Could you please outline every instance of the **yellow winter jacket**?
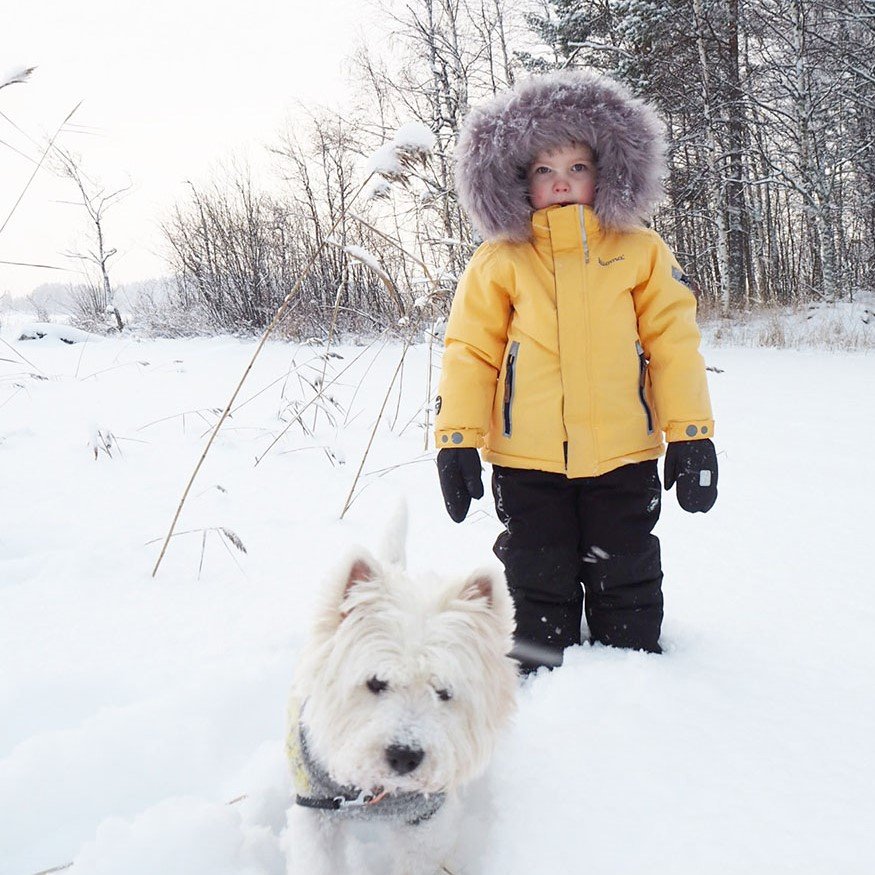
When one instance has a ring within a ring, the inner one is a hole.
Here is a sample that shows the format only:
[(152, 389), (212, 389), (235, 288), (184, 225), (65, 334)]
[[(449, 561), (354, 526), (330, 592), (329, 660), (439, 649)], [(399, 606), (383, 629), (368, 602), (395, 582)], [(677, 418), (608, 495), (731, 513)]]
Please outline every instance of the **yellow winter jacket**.
[(572, 478), (597, 476), (629, 463), (658, 458), (664, 450), (662, 431), (668, 441), (711, 438), (714, 430), (704, 362), (699, 352), (695, 299), (671, 251), (656, 233), (645, 228), (624, 232), (603, 230), (590, 206), (551, 206), (532, 214), (532, 241), (484, 243), (473, 256), (458, 286), (447, 327), (436, 417), (436, 447), (482, 447), (485, 460), (503, 466), (563, 473)]

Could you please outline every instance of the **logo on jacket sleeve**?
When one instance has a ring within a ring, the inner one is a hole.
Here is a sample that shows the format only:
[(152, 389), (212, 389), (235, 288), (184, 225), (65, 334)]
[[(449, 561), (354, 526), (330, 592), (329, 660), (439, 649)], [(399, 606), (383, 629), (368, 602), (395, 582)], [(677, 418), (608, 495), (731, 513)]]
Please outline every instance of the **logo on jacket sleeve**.
[(688, 287), (692, 291), (692, 286), (689, 277), (685, 274), (677, 267), (673, 266), (672, 269), (672, 278)]

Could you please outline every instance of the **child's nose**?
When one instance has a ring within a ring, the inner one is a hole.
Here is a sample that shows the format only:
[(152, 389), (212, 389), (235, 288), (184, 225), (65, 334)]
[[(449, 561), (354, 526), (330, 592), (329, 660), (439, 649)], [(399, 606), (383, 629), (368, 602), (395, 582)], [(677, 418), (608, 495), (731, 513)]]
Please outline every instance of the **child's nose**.
[(567, 180), (561, 177), (557, 177), (554, 182), (554, 190), (558, 192), (568, 191), (569, 188)]

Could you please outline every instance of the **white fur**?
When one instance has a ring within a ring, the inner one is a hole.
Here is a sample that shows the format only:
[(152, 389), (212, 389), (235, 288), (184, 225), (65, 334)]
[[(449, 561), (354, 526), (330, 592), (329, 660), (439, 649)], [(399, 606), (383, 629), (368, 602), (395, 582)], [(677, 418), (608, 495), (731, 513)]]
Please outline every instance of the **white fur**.
[[(513, 606), (502, 577), (490, 571), (479, 571), (464, 580), (448, 582), (431, 577), (414, 580), (398, 564), (381, 565), (364, 553), (351, 558), (328, 592), (296, 677), (293, 701), (302, 702), (301, 721), (306, 730), (312, 754), (339, 784), (370, 790), (446, 794), (446, 802), (432, 818), (413, 826), (400, 821), (351, 822), (334, 813), (292, 806), (286, 847), (290, 873), (337, 875), (347, 872), (390, 871), (399, 875), (435, 875), (450, 860), (462, 811), (458, 790), (486, 768), (499, 732), (513, 713), (516, 687), (516, 664), (506, 656), (512, 644)], [(425, 752), (421, 764), (408, 774), (398, 775), (387, 762), (386, 749), (399, 744)], [(388, 684), (385, 690), (375, 693), (367, 686), (372, 677)], [(361, 842), (362, 829), (372, 832), (371, 841)], [(441, 691), (452, 697), (443, 701)]]

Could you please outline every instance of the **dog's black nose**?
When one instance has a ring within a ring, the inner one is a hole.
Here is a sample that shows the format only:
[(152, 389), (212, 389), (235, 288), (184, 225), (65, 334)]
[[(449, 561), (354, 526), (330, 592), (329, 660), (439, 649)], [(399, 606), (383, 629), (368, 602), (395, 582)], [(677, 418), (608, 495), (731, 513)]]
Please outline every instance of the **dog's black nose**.
[(386, 758), (393, 771), (400, 775), (405, 775), (415, 770), (423, 760), (424, 756), (424, 751), (406, 746), (393, 745), (386, 748)]

